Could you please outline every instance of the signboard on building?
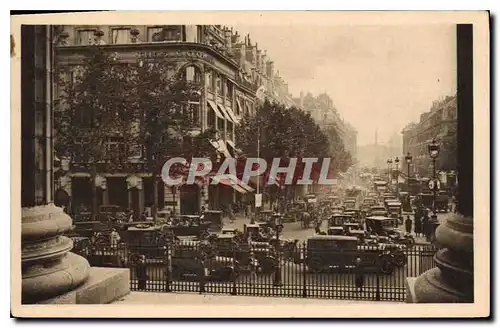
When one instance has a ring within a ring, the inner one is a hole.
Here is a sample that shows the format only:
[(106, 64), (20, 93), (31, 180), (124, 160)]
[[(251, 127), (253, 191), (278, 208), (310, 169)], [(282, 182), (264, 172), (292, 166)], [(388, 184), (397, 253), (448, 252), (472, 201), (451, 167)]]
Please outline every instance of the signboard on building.
[(255, 205), (256, 209), (258, 207), (262, 207), (262, 194), (255, 194)]

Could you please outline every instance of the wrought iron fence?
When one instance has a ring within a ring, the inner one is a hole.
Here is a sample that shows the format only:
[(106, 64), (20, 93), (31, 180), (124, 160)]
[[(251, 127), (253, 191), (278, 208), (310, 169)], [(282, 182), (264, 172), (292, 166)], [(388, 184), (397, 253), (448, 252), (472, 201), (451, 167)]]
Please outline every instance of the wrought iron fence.
[(125, 267), (131, 269), (131, 290), (136, 291), (167, 292), (186, 292), (258, 296), (318, 298), (326, 298), (352, 300), (404, 301), (406, 297), (405, 281), (407, 277), (415, 277), (435, 266), (434, 257), (437, 249), (428, 244), (415, 244), (408, 248), (400, 249), (367, 246), (357, 250), (336, 250), (329, 248), (308, 248), (305, 243), (282, 249), (278, 252), (268, 249), (232, 247), (214, 249), (202, 243), (196, 243), (188, 247), (173, 244), (162, 247), (154, 247), (135, 245), (121, 245), (114, 247), (96, 247), (92, 246), (76, 247), (74, 251), (86, 257), (92, 266)]

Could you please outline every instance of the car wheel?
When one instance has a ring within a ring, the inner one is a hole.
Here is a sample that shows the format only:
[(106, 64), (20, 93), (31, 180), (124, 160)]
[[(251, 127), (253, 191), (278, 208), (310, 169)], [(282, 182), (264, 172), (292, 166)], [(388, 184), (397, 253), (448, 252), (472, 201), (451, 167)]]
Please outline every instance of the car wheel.
[(228, 268), (223, 268), (219, 273), (218, 271), (218, 275), (221, 281), (228, 281), (226, 282), (232, 281), (233, 277), (236, 279), (236, 273), (232, 268), (226, 267)]
[(276, 264), (274, 259), (268, 258), (266, 258), (261, 261), (260, 262), (261, 269), (263, 274), (268, 274), (273, 273), (276, 269)]
[(384, 254), (386, 255), (382, 255), (380, 259), (380, 269), (381, 273), (386, 274), (390, 274), (392, 273), (394, 269), (394, 265), (392, 263), (392, 258), (390, 255)]
[(176, 266), (173, 266), (172, 269), (171, 276), (171, 280), (173, 281), (177, 281), (181, 280), (182, 276), (182, 273), (180, 268)]
[(398, 251), (393, 254), (393, 258), (394, 264), (398, 267), (402, 267), (407, 264), (407, 259), (403, 251)]

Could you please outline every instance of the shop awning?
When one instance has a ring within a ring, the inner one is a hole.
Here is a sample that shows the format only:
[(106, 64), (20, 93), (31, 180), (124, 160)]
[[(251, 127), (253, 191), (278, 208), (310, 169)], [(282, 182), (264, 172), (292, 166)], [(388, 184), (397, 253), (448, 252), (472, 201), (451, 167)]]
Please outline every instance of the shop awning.
[(247, 190), (240, 185), (239, 185), (237, 181), (240, 181), (234, 176), (232, 176), (228, 178), (229, 174), (223, 177), (213, 176), (211, 180), (215, 180), (219, 183), (228, 186), (232, 187), (232, 188), (240, 193), (244, 194), (248, 192)]
[(230, 107), (224, 107), (227, 112), (231, 118), (231, 119), (235, 124), (239, 124), (239, 120), (236, 116), (233, 111)]
[(215, 149), (221, 153), (227, 158), (231, 158), (232, 157), (228, 149), (224, 140), (220, 139), (218, 140), (214, 140), (210, 141), (210, 142)]
[(239, 103), (239, 99), (236, 99), (237, 106), (238, 108), (238, 113), (239, 111), (240, 115), (243, 115), (243, 106), (242, 108), (240, 101)]
[(226, 108), (221, 104), (218, 103), (217, 105), (221, 113), (224, 115), (225, 119), (231, 122), (233, 122), (231, 118), (227, 112)]
[[(260, 184), (260, 188), (262, 188), (268, 185), (268, 179), (266, 179), (262, 176), (250, 176), (249, 178), (249, 182), (256, 186), (257, 186), (258, 182)], [(274, 185), (279, 186), (279, 177), (277, 177), (276, 176)]]
[(212, 101), (211, 100), (207, 100), (207, 101), (209, 105), (209, 108), (210, 106), (218, 118), (223, 119), (224, 119), (224, 117), (218, 109), (216, 104)]
[(229, 146), (233, 148), (235, 152), (240, 153), (242, 152), (242, 150), (236, 147), (235, 143), (233, 143), (235, 142), (231, 140), (227, 140), (227, 144), (229, 144)]

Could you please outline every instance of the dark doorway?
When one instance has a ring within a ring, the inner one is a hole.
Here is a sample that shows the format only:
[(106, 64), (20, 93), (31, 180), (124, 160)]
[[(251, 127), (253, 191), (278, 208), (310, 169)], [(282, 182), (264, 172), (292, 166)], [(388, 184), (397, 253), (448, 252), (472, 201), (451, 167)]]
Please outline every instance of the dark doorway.
[(109, 205), (118, 205), (124, 210), (128, 208), (128, 193), (126, 179), (125, 177), (107, 177), (108, 201)]
[(198, 213), (200, 208), (199, 201), (199, 189), (197, 185), (185, 185), (180, 188), (180, 213), (186, 215), (194, 214)]
[(140, 194), (140, 190), (136, 188), (132, 188), (128, 191), (130, 192), (131, 200), (131, 208), (134, 212), (134, 217), (138, 220), (141, 214), (140, 203), (140, 198), (139, 200)]
[(81, 212), (87, 212), (91, 211), (92, 205), (92, 185), (89, 177), (73, 177), (71, 182), (72, 194), (72, 212), (78, 214)]

